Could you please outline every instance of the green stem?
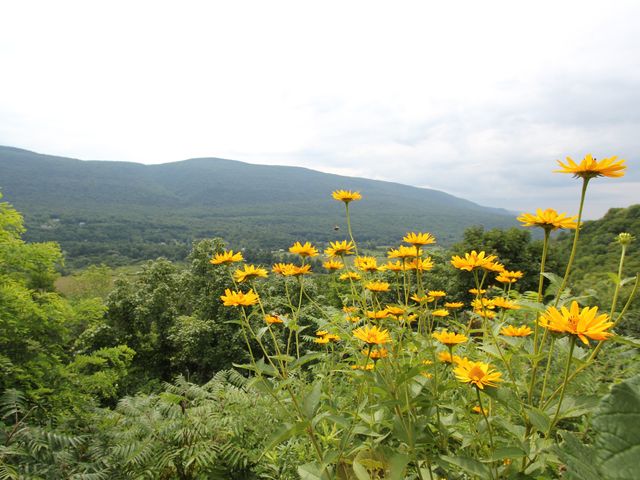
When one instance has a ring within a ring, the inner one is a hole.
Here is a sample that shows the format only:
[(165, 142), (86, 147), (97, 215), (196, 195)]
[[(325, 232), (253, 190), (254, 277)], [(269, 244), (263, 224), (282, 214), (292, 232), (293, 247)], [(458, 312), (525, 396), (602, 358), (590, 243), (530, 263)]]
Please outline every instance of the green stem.
[[(479, 388), (475, 387), (479, 406), (482, 416), (483, 416), (487, 426), (487, 430), (489, 435), (490, 446), (492, 455), (495, 450), (494, 446), (493, 439), (492, 429), (487, 416), (483, 407)], [(490, 466), (489, 469), (492, 477), (494, 479), (493, 470)]]
[(554, 307), (557, 307), (562, 293), (567, 284), (572, 265), (576, 254), (579, 235), (581, 227), (581, 221), (585, 197), (587, 188), (590, 178), (586, 177), (583, 180), (577, 224), (575, 231), (574, 239), (570, 256), (562, 283), (557, 292), (554, 304)]
[(610, 310), (610, 317), (613, 318), (615, 311), (617, 301), (622, 279), (622, 275), (625, 256), (626, 250), (626, 245), (622, 245), (622, 250), (620, 259), (618, 272), (618, 276)]
[(349, 209), (349, 203), (345, 201), (346, 213), (346, 218), (348, 231), (351, 242), (353, 243), (356, 256), (359, 256), (358, 252), (357, 245), (353, 236), (352, 231), (350, 216)]
[(566, 390), (566, 386), (568, 382), (570, 366), (572, 361), (573, 353), (575, 345), (575, 336), (571, 336), (570, 341), (570, 347), (567, 361), (565, 371), (564, 377), (560, 393), (560, 397), (558, 401), (558, 405), (553, 419), (550, 424), (549, 429), (547, 432), (546, 437), (550, 435), (552, 430), (558, 419), (563, 401)]

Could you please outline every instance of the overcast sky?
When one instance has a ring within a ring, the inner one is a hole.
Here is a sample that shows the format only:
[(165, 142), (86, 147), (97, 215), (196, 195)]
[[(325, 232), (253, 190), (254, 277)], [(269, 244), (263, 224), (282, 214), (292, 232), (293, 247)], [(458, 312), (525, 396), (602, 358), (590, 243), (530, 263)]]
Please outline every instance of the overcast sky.
[(640, 202), (640, 1), (539, 1), (274, 1), (33, 1), (0, 2), (0, 144), (76, 158), (158, 163), (211, 156), (268, 164), (298, 165), (324, 171), (391, 181), (438, 189), (487, 205), (523, 211), (550, 207), (577, 214), (579, 182), (567, 175), (553, 174), (557, 160), (570, 156), (578, 161), (588, 152), (599, 158), (617, 155), (628, 160), (628, 173), (623, 179), (597, 179), (591, 183), (586, 218), (600, 217), (607, 209)]

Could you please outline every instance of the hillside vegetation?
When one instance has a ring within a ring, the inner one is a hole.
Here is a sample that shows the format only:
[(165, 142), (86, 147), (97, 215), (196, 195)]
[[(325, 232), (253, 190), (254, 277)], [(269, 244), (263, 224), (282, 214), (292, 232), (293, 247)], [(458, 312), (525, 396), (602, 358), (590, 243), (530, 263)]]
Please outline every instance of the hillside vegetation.
[(417, 188), (394, 183), (334, 175), (296, 167), (254, 165), (215, 158), (195, 159), (156, 165), (145, 165), (125, 162), (85, 161), (49, 156), (10, 147), (0, 147), (0, 191), (24, 214), (27, 230), (26, 239), (30, 241), (58, 241), (63, 248), (70, 266), (104, 262), (115, 266), (162, 256), (176, 260), (186, 259), (194, 239), (220, 237), (239, 247), (269, 251), (284, 248), (299, 239), (324, 242), (343, 238), (345, 226), (341, 212), (326, 193), (338, 188), (359, 190), (371, 200), (362, 205), (353, 226), (362, 233), (360, 241), (363, 245), (390, 245), (398, 232), (428, 229), (438, 232), (439, 244), (448, 245), (461, 239), (464, 229), (475, 224), (488, 228), (516, 226), (514, 215), (502, 209), (489, 208), (436, 190)]

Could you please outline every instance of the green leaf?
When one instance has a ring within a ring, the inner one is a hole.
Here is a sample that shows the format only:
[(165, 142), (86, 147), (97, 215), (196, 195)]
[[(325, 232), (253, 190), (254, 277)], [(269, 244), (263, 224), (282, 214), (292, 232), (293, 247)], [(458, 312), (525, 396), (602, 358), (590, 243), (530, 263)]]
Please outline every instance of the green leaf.
[(410, 460), (409, 456), (404, 454), (396, 453), (391, 459), (389, 463), (389, 473), (388, 480), (402, 480), (405, 478), (406, 468)]
[(565, 442), (559, 446), (554, 446), (553, 450), (567, 467), (567, 471), (563, 475), (563, 479), (572, 480), (599, 480), (602, 478), (594, 464), (595, 453), (592, 447), (588, 447), (584, 445), (577, 439), (573, 433), (564, 431), (559, 433)]
[(307, 396), (304, 400), (303, 409), (305, 415), (308, 419), (312, 419), (318, 406), (320, 399), (322, 391), (322, 381), (318, 380), (313, 386), (311, 390)]
[(640, 396), (640, 374), (612, 387), (611, 392), (603, 398), (592, 420), (593, 427), (596, 432), (595, 450), (600, 461), (599, 468), (604, 478), (615, 480), (638, 479), (638, 460), (640, 456)]
[(315, 462), (311, 462), (306, 464), (299, 466), (297, 470), (301, 480), (322, 480), (323, 478), (321, 471), (321, 467)]
[(488, 467), (477, 460), (470, 457), (466, 457), (458, 456), (454, 457), (450, 456), (440, 456), (441, 459), (450, 464), (458, 467), (468, 473), (479, 477), (486, 480), (492, 476)]
[(502, 460), (508, 458), (520, 458), (525, 456), (526, 452), (522, 448), (514, 446), (508, 447), (500, 447), (496, 448), (491, 457), (488, 461), (497, 461)]
[(611, 341), (636, 348), (640, 348), (640, 342), (637, 340), (633, 338), (629, 337), (625, 337), (617, 335), (614, 335), (608, 339)]
[(611, 272), (607, 272), (607, 275), (613, 284), (614, 285), (618, 285), (619, 282), (620, 284), (620, 277), (615, 273)]
[(519, 407), (520, 403), (519, 399), (511, 389), (507, 388), (496, 388), (488, 387), (483, 390), (488, 396), (501, 403), (508, 408), (514, 412), (520, 413)]
[(529, 421), (539, 432), (546, 433), (549, 429), (551, 425), (551, 419), (546, 413), (539, 409), (534, 407), (526, 409)]
[(304, 423), (298, 422), (294, 424), (284, 423), (268, 440), (264, 449), (265, 453), (271, 450), (281, 443), (285, 441), (304, 430)]
[(352, 467), (355, 474), (358, 480), (371, 480), (371, 479), (365, 467), (360, 464), (357, 459), (353, 461)]

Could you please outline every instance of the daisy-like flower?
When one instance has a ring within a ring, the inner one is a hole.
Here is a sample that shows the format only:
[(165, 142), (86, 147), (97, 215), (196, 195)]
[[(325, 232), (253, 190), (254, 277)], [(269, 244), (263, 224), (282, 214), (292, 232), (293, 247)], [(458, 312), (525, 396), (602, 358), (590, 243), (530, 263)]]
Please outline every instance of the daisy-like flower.
[(374, 369), (375, 365), (374, 363), (370, 363), (365, 366), (355, 365), (351, 365), (351, 369), (354, 370), (363, 370), (367, 371), (372, 370)]
[(392, 249), (388, 251), (387, 256), (388, 258), (393, 259), (397, 258), (401, 259), (410, 258), (415, 258), (418, 253), (415, 248), (402, 245), (396, 249)]
[(223, 302), (224, 306), (248, 306), (255, 305), (258, 301), (258, 296), (252, 289), (245, 293), (238, 291), (232, 291), (229, 289), (225, 289), (225, 294), (220, 297)]
[(443, 331), (433, 333), (432, 336), (441, 343), (449, 347), (452, 347), (459, 344), (464, 343), (468, 341), (468, 339), (465, 335), (452, 332), (448, 332), (448, 329), (441, 330)]
[(506, 270), (503, 264), (493, 261), (495, 262), (490, 262), (485, 265), (482, 267), (484, 270), (498, 273), (500, 273)]
[(354, 253), (354, 246), (353, 242), (344, 240), (345, 241), (330, 242), (330, 246), (325, 250), (325, 254), (330, 257), (337, 257), (346, 255), (350, 255)]
[(449, 311), (445, 309), (439, 309), (432, 311), (431, 314), (434, 317), (445, 317), (449, 315)]
[(345, 318), (346, 320), (352, 322), (352, 323), (356, 323), (360, 321), (361, 319), (361, 317), (349, 314), (345, 316)]
[(475, 309), (474, 308), (473, 313), (483, 318), (490, 319), (494, 319), (497, 315), (495, 311), (486, 309)]
[(487, 255), (483, 250), (479, 253), (474, 250), (470, 253), (465, 253), (463, 258), (459, 256), (453, 256), (450, 263), (456, 268), (463, 270), (470, 271), (480, 268), (484, 268), (494, 262), (498, 258), (494, 255)]
[(288, 263), (277, 263), (272, 266), (272, 272), (285, 276), (287, 276), (287, 272), (291, 270), (292, 267), (296, 267), (292, 264)]
[(346, 272), (342, 274), (341, 274), (339, 278), (341, 280), (352, 280), (356, 281), (361, 279), (361, 277), (358, 273), (354, 272)]
[(290, 253), (297, 254), (303, 257), (313, 257), (318, 255), (318, 251), (316, 247), (312, 246), (310, 242), (305, 242), (304, 245), (299, 242), (295, 242), (289, 249)]
[(358, 191), (337, 190), (332, 192), (332, 196), (335, 200), (344, 202), (346, 204), (351, 203), (349, 202), (354, 201), (361, 200), (362, 196)]
[(388, 357), (388, 351), (386, 348), (382, 348), (372, 349), (370, 353), (368, 348), (366, 348), (362, 350), (362, 352), (366, 357), (368, 354), (370, 359), (377, 360)]
[(436, 243), (435, 237), (429, 233), (421, 233), (409, 232), (403, 237), (403, 241), (410, 244), (414, 246), (422, 246)]
[(503, 283), (514, 283), (518, 280), (522, 278), (524, 274), (520, 271), (511, 271), (505, 270), (496, 277), (496, 281)]
[(400, 261), (396, 261), (395, 263), (389, 261), (384, 265), (380, 267), (379, 266), (379, 270), (384, 271), (388, 271), (399, 272), (403, 271), (403, 265)]
[(242, 283), (246, 281), (261, 277), (265, 279), (268, 275), (267, 270), (262, 268), (258, 268), (253, 265), (245, 265), (243, 269), (236, 270), (233, 275), (234, 279), (239, 283)]
[(490, 300), (495, 307), (497, 307), (505, 309), (516, 310), (521, 308), (520, 306), (505, 298), (501, 297), (496, 297)]
[(390, 284), (386, 282), (376, 281), (372, 281), (365, 284), (365, 288), (370, 291), (375, 292), (385, 292), (389, 291), (390, 285)]
[(396, 317), (402, 316), (405, 312), (405, 310), (404, 309), (397, 306), (395, 306), (387, 305), (385, 309), (389, 315)]
[(433, 298), (426, 295), (420, 296), (417, 294), (413, 294), (410, 298), (416, 302), (419, 303), (428, 303), (433, 301), (434, 300)]
[(391, 338), (387, 329), (382, 330), (376, 326), (367, 326), (356, 329), (352, 332), (355, 337), (361, 340), (369, 345), (380, 345), (392, 342), (391, 341)]
[(619, 233), (615, 240), (615, 242), (625, 247), (631, 244), (635, 239), (633, 235), (627, 232), (622, 232), (620, 233)]
[(270, 325), (273, 324), (278, 324), (283, 323), (283, 319), (281, 318), (277, 315), (265, 315), (264, 319), (266, 323)]
[(335, 260), (330, 260), (323, 263), (323, 267), (328, 270), (331, 271), (335, 271), (344, 268), (344, 264), (342, 262)]
[(533, 332), (531, 328), (525, 325), (517, 327), (509, 325), (501, 328), (500, 333), (503, 335), (511, 337), (523, 337), (531, 335)]
[(580, 177), (587, 179), (603, 176), (610, 177), (623, 177), (626, 169), (625, 160), (618, 160), (617, 156), (606, 158), (598, 162), (591, 154), (587, 154), (582, 161), (578, 164), (569, 157), (566, 158), (567, 164), (559, 160), (557, 161), (561, 169), (553, 172), (562, 173), (569, 173), (574, 175), (574, 177)]
[(331, 340), (327, 337), (329, 336), (323, 336), (315, 339), (314, 338), (314, 343), (321, 344), (328, 344), (330, 341)]
[(464, 304), (463, 302), (445, 302), (444, 305), (444, 307), (451, 309), (456, 309), (461, 308), (465, 305)]
[(428, 294), (430, 297), (437, 298), (441, 298), (446, 296), (446, 292), (442, 291), (433, 290), (429, 290)]
[(481, 407), (477, 405), (471, 408), (472, 413), (481, 414), (485, 413), (483, 414), (486, 416), (490, 415), (489, 414), (489, 410), (485, 408), (481, 408)]
[(495, 306), (494, 299), (490, 299), (482, 297), (483, 298), (475, 299), (471, 302), (471, 306), (476, 310), (489, 309), (495, 309)]
[(354, 259), (354, 266), (358, 269), (362, 271), (369, 272), (374, 272), (378, 270), (377, 261), (375, 257), (365, 256), (359, 256)]
[(344, 313), (353, 313), (358, 311), (359, 309), (358, 307), (352, 306), (344, 306), (343, 305), (342, 310)]
[(464, 361), (465, 359), (457, 355), (451, 355), (451, 353), (447, 351), (442, 351), (438, 353), (438, 359), (440, 362), (454, 364), (458, 364)]
[(428, 271), (432, 269), (434, 265), (432, 260), (429, 256), (424, 258), (415, 258), (405, 263), (405, 267), (407, 270)]
[(577, 225), (576, 216), (569, 217), (564, 213), (560, 214), (552, 208), (550, 208), (543, 211), (540, 209), (536, 209), (536, 214), (524, 213), (516, 218), (526, 227), (539, 227), (549, 231), (552, 231), (558, 229), (576, 229)]
[(389, 313), (387, 309), (382, 309), (384, 310), (370, 311), (365, 311), (366, 315), (369, 319), (376, 320), (387, 318), (389, 315)]
[(234, 253), (232, 249), (228, 251), (225, 251), (221, 253), (216, 253), (210, 261), (213, 265), (227, 264), (244, 261), (244, 259), (241, 252)]
[(468, 292), (474, 295), (483, 295), (488, 291), (485, 289), (481, 289), (479, 290), (475, 288), (472, 288), (468, 290)]
[(563, 306), (559, 312), (556, 307), (551, 307), (540, 317), (540, 325), (554, 332), (576, 335), (584, 344), (588, 345), (588, 339), (599, 341), (605, 340), (612, 336), (612, 333), (606, 331), (615, 324), (609, 321), (609, 316), (606, 314), (597, 315), (598, 307), (585, 307), (581, 309), (576, 301), (573, 301), (569, 309)]
[(501, 373), (492, 368), (489, 364), (482, 362), (462, 361), (454, 369), (454, 374), (459, 381), (473, 385), (480, 389), (483, 389), (487, 386), (492, 387), (496, 387), (498, 383), (502, 381), (501, 377)]

